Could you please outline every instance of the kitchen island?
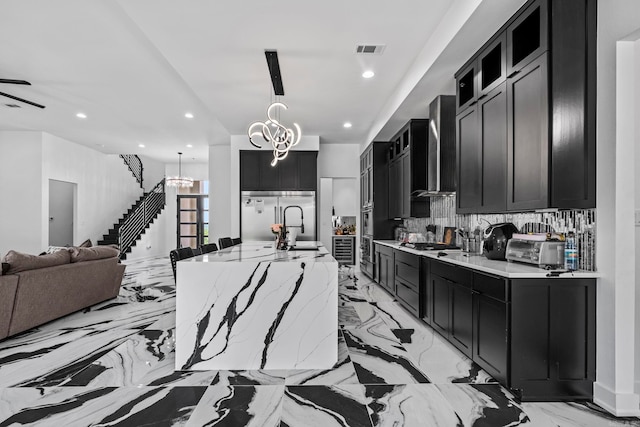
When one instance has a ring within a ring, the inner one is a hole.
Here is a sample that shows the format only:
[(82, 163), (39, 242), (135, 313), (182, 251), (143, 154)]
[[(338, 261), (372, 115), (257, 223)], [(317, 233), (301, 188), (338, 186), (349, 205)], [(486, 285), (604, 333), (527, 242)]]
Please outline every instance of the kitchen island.
[(308, 246), (294, 251), (275, 250), (273, 242), (250, 242), (178, 262), (176, 278), (177, 299), (176, 310), (176, 370), (239, 370), (262, 369), (329, 369), (337, 362), (338, 298), (338, 263), (323, 246), (310, 250), (318, 242), (303, 242)]

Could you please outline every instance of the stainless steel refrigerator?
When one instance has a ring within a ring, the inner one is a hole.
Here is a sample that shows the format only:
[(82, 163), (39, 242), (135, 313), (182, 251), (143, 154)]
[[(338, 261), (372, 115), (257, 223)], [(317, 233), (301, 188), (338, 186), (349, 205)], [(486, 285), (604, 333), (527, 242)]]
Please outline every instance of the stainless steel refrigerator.
[[(271, 225), (278, 223), (283, 224), (285, 220), (284, 215), (286, 206), (299, 206), (303, 209), (291, 208), (286, 210), (286, 227), (296, 227), (298, 241), (316, 241), (316, 199), (314, 191), (284, 191), (280, 192), (250, 191), (242, 191), (241, 196), (241, 235), (242, 241), (268, 241), (276, 239), (271, 230)], [(304, 233), (301, 233), (300, 226), (303, 222), (304, 226)]]

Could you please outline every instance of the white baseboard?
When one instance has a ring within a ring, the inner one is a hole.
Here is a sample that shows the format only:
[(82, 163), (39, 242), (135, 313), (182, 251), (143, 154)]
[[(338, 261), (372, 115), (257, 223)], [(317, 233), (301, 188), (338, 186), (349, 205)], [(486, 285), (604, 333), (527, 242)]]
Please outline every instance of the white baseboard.
[(594, 385), (594, 403), (616, 416), (620, 417), (625, 416), (640, 416), (640, 395), (635, 393), (617, 393), (600, 383), (596, 382)]

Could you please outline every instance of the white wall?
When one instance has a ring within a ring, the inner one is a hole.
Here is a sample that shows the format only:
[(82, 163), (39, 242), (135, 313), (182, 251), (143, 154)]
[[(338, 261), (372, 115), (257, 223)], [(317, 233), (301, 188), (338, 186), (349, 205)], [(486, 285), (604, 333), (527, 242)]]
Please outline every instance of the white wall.
[(629, 104), (633, 104), (633, 96), (629, 97), (630, 87), (616, 84), (620, 77), (633, 86), (632, 66), (627, 59), (617, 56), (617, 42), (640, 28), (640, 3), (636, 0), (617, 0), (598, 2), (597, 151), (597, 267), (602, 276), (598, 282), (597, 303), (597, 379), (594, 389), (594, 402), (618, 415), (640, 415), (638, 395), (634, 393), (634, 382), (635, 356), (634, 332), (635, 310), (635, 265), (630, 261), (634, 259), (635, 246), (629, 237), (629, 230), (633, 227), (634, 191), (634, 152), (633, 129), (629, 138), (629, 120), (637, 121), (637, 117), (630, 116)]
[(0, 209), (0, 257), (11, 249), (23, 252), (37, 254), (43, 250), (42, 241), (42, 220), (43, 200), (40, 196), (42, 189), (42, 145), (41, 132), (24, 132), (0, 131), (0, 192), (1, 196)]
[[(228, 145), (210, 145), (209, 150), (209, 205), (210, 227), (210, 237), (214, 243), (221, 237), (236, 235), (232, 233), (231, 186), (230, 174), (238, 174), (238, 165), (233, 166), (231, 162), (231, 147)], [(239, 216), (239, 210), (235, 213)]]
[(335, 210), (336, 216), (359, 216), (359, 211), (358, 198), (355, 196), (358, 194), (359, 182), (359, 178), (333, 178), (332, 200), (332, 204)]
[(165, 164), (156, 160), (150, 158), (144, 155), (138, 155), (143, 163), (143, 183), (145, 191), (148, 192), (165, 177)]
[(107, 155), (84, 146), (70, 142), (50, 134), (42, 133), (42, 196), (43, 206), (41, 212), (43, 235), (40, 247), (46, 248), (48, 244), (48, 217), (49, 179), (77, 183), (77, 217), (74, 227), (74, 244), (78, 244), (89, 238), (95, 244), (131, 206), (141, 196), (143, 191), (119, 155)]
[[(127, 261), (151, 257), (162, 256), (168, 256), (170, 250), (175, 249), (176, 237), (176, 228), (171, 228), (170, 223), (171, 215), (167, 215), (167, 207), (166, 207), (140, 238), (127, 256)], [(173, 239), (171, 240), (169, 236), (173, 231)], [(167, 244), (171, 241), (171, 245)], [(172, 222), (175, 224), (175, 220)]]

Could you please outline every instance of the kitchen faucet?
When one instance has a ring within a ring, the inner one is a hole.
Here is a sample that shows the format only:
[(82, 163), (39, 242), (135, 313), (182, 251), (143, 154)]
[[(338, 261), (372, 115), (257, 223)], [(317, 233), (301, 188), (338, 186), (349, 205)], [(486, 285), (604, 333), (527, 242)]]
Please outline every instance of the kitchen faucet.
[(304, 234), (304, 217), (303, 210), (300, 206), (296, 205), (288, 205), (290, 206), (286, 206), (283, 212), (283, 236), (285, 236), (285, 242), (286, 240), (286, 234), (287, 230), (286, 219), (286, 215), (287, 209), (292, 208), (297, 208), (300, 210), (301, 214), (301, 222), (300, 226), (289, 226), (292, 227), (300, 227), (301, 231), (301, 234)]

